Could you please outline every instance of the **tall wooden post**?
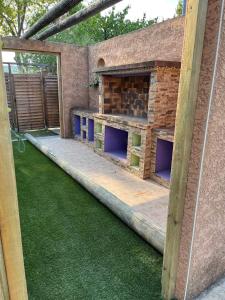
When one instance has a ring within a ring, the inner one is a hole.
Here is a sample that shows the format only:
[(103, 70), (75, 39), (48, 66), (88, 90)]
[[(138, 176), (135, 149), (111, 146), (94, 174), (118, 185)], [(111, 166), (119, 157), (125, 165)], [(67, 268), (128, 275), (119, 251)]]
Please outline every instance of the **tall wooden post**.
[[(5, 268), (9, 295), (9, 299), (14, 300), (27, 300), (27, 292), (25, 274), (22, 249), (20, 225), (16, 186), (14, 166), (9, 122), (8, 111), (6, 96), (6, 90), (5, 86), (1, 52), (2, 48), (2, 42), (0, 38), (0, 227), (2, 247)], [(8, 298), (6, 292), (4, 295), (4, 300)]]
[(1, 236), (0, 239), (0, 299), (5, 300), (5, 299), (9, 299), (8, 285), (7, 281), (5, 268), (4, 257), (2, 247)]
[(188, 168), (192, 144), (193, 129), (195, 120), (195, 112), (199, 83), (200, 69), (202, 56), (204, 36), (208, 4), (208, 0), (188, 0), (185, 22), (185, 31), (180, 80), (176, 121), (175, 132), (175, 140), (173, 161), (171, 186), (169, 206), (167, 226), (166, 243), (165, 248), (163, 270), (162, 279), (163, 295), (164, 299), (172, 299), (174, 296), (179, 256), (181, 232), (187, 182), (188, 174)]

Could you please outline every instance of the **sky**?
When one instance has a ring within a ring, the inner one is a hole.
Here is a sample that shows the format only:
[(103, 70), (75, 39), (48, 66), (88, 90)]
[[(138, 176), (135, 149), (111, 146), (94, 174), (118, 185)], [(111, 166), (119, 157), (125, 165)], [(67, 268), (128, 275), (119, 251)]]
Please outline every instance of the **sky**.
[[(154, 18), (158, 17), (160, 21), (164, 19), (172, 18), (175, 14), (175, 10), (178, 2), (178, 0), (124, 0), (115, 5), (117, 11), (122, 10), (129, 5), (130, 7), (128, 18), (132, 20), (136, 20), (138, 18), (142, 18), (144, 13), (146, 14), (147, 18)], [(3, 52), (3, 62), (14, 62), (14, 53), (12, 52)], [(84, 0), (84, 2), (88, 3), (92, 2), (92, 0)], [(103, 12), (103, 14), (107, 13), (110, 9), (108, 9)]]
[(175, 11), (178, 1), (179, 0), (123, 0), (115, 5), (115, 6), (117, 10), (121, 10), (125, 8), (125, 7), (129, 5), (130, 7), (129, 13), (128, 17), (134, 20), (142, 17), (144, 13), (146, 14), (147, 18), (152, 18), (159, 17), (160, 20), (171, 18), (175, 15)]

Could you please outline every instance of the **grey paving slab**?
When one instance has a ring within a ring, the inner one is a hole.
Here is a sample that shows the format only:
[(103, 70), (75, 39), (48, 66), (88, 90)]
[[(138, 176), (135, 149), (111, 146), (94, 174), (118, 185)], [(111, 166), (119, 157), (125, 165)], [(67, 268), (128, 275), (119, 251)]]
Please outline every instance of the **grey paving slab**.
[(196, 300), (225, 300), (225, 277), (223, 278), (213, 285), (207, 290), (202, 293)]
[(35, 138), (28, 134), (26, 136), (28, 140), (44, 153), (93, 194), (103, 203), (107, 206), (125, 222), (150, 243), (163, 253), (166, 231), (167, 212), (169, 196), (169, 190), (157, 184), (150, 180), (143, 180), (130, 173), (95, 153), (93, 150), (83, 143), (70, 139), (63, 139), (57, 136)]

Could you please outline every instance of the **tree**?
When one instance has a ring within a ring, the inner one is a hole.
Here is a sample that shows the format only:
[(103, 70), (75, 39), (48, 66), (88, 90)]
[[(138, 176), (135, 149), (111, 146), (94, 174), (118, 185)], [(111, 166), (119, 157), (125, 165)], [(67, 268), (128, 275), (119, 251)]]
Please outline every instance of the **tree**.
[(52, 41), (62, 42), (73, 43), (81, 45), (86, 45), (102, 41), (123, 34), (142, 28), (149, 26), (157, 22), (157, 18), (149, 20), (147, 20), (145, 15), (143, 15), (143, 18), (132, 21), (127, 18), (130, 7), (128, 5), (123, 11), (117, 12), (115, 11), (115, 7), (112, 8), (108, 14), (103, 16), (100, 13), (91, 18), (54, 36), (48, 39)]
[[(140, 19), (132, 21), (127, 18), (130, 7), (128, 6), (123, 11), (117, 12), (114, 7), (105, 15), (98, 14), (81, 23), (62, 32), (48, 39), (49, 41), (70, 43), (83, 46), (101, 41), (142, 28), (149, 26), (157, 22), (157, 18), (153, 19), (147, 20), (145, 15)], [(37, 19), (45, 13), (50, 6), (54, 4), (58, 0), (0, 0), (0, 22), (2, 23), (2, 27), (0, 30), (0, 34), (16, 36), (20, 37), (26, 29), (32, 25)], [(56, 61), (55, 57), (36, 54), (19, 54), (16, 54), (15, 61), (22, 63), (46, 63), (50, 65), (50, 69), (56, 71)], [(59, 19), (62, 19), (72, 14), (85, 7), (82, 3), (76, 6), (69, 12)], [(54, 23), (58, 23), (57, 19)]]
[(36, 64), (40, 67), (32, 68), (26, 65), (22, 66), (19, 68), (20, 72), (25, 73), (35, 73), (39, 72), (44, 69), (45, 69), (45, 71), (52, 74), (56, 74), (57, 70), (57, 59), (55, 55), (46, 54), (30, 53), (18, 53), (15, 58), (16, 62), (21, 62), (27, 64)]
[[(33, 24), (48, 10), (50, 6), (57, 2), (57, 0), (0, 0), (0, 25), (1, 23), (0, 31), (0, 35), (8, 35), (20, 37), (28, 27), (29, 27)], [(16, 53), (15, 58), (15, 62), (20, 63), (27, 62), (25, 58), (26, 54)], [(21, 66), (20, 69), (22, 72), (27, 71), (27, 68)]]
[(1, 23), (0, 32), (1, 35), (10, 35), (20, 37), (26, 29), (32, 25), (41, 16), (48, 10), (51, 5), (57, 2), (56, 0), (0, 0), (0, 25)]
[(176, 14), (177, 16), (181, 16), (182, 15), (183, 7), (183, 2), (184, 1), (180, 0), (179, 1), (176, 8)]
[[(116, 12), (114, 7), (110, 10), (108, 14), (104, 15), (98, 14), (79, 24), (53, 36), (48, 39), (49, 41), (70, 43), (79, 45), (83, 46), (103, 41), (116, 36), (149, 26), (157, 22), (157, 18), (149, 20), (147, 20), (145, 15), (140, 19), (133, 21), (129, 20), (127, 17), (130, 7), (128, 6), (122, 11)], [(23, 56), (23, 60), (26, 62), (38, 63), (43, 62), (43, 57), (38, 54), (35, 55), (27, 54)], [(52, 70), (56, 70), (55, 59), (53, 62), (53, 57), (44, 58), (44, 62), (50, 64)], [(69, 15), (73, 14), (80, 9), (84, 8), (84, 4), (79, 4), (73, 9), (69, 13)]]

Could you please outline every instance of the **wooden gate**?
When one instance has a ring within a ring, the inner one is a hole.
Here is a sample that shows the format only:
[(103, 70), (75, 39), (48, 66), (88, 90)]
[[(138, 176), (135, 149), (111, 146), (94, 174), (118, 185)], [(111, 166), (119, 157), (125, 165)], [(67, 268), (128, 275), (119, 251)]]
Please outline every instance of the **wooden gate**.
[(43, 129), (47, 127), (59, 127), (59, 113), (57, 75), (29, 74), (5, 74), (6, 81), (8, 105), (11, 109), (10, 116), (10, 122), (12, 127), (17, 129), (21, 132), (34, 129)]

